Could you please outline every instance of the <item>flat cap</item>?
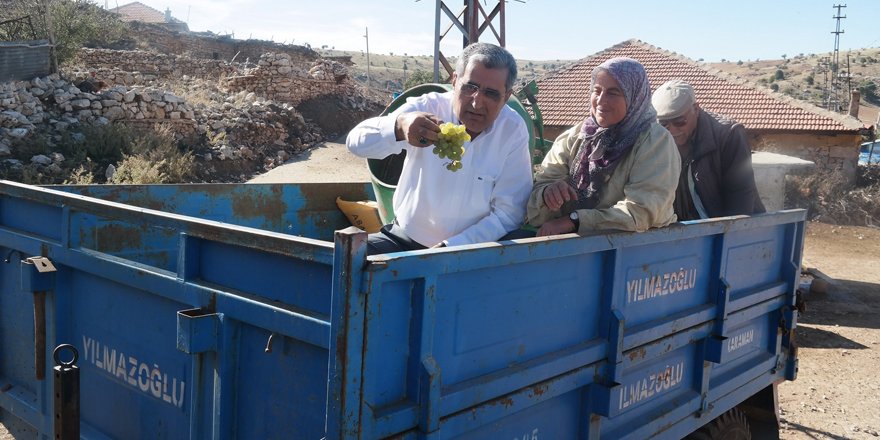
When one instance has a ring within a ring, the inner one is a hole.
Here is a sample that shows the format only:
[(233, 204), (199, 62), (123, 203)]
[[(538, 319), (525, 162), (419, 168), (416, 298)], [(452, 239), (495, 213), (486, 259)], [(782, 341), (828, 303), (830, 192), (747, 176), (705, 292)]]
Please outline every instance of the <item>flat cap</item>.
[(656, 111), (658, 120), (665, 120), (674, 119), (686, 113), (693, 105), (696, 102), (693, 87), (689, 84), (681, 80), (670, 80), (660, 86), (652, 95), (652, 104)]

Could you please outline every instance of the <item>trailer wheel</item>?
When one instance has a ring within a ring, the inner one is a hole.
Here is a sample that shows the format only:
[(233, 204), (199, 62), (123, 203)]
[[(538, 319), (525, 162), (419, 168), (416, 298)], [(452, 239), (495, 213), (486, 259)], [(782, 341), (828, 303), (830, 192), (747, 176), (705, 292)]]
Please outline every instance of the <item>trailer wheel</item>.
[(687, 440), (751, 440), (751, 434), (747, 418), (743, 412), (736, 408), (733, 408), (714, 419), (696, 431), (686, 437)]

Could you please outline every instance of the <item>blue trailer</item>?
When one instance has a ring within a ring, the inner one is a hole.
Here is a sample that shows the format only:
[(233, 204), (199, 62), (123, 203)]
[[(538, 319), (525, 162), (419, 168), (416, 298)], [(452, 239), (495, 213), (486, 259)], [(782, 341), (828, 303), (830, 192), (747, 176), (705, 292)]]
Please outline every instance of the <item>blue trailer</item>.
[(369, 184), (95, 186), (45, 188), (0, 181), (0, 414), (7, 427), (40, 438), (54, 438), (69, 407), (52, 405), (59, 390), (52, 377), (53, 348), (66, 342), (78, 351), (80, 436), (87, 439), (418, 439), (678, 439), (693, 433), (708, 439), (717, 431), (753, 430), (774, 424), (775, 385), (796, 378), (795, 304), (804, 232), (804, 211), (798, 210), (680, 224), (643, 233), (613, 233), (582, 237), (572, 234), (366, 257), (364, 233), (350, 226), (334, 206), (337, 195), (354, 201), (373, 197)]

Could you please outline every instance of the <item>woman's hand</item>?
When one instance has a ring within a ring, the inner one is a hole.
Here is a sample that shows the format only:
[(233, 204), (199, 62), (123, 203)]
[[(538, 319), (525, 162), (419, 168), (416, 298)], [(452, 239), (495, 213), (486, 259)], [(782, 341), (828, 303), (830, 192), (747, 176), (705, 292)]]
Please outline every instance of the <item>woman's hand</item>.
[(537, 236), (543, 236), (556, 235), (575, 232), (575, 225), (573, 221), (566, 216), (548, 221), (543, 224), (538, 231)]
[(545, 204), (550, 210), (557, 211), (561, 208), (564, 203), (571, 200), (577, 200), (578, 196), (576, 190), (564, 180), (562, 181), (558, 181), (546, 187), (543, 192), (543, 199)]

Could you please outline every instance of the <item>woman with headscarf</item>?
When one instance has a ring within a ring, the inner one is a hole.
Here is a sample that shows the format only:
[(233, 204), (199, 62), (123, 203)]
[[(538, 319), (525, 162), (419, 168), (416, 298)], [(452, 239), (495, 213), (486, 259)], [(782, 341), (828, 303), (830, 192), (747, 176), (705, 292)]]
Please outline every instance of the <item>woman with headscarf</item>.
[(559, 136), (544, 159), (529, 200), (527, 216), (530, 224), (539, 228), (538, 236), (597, 230), (645, 231), (650, 228), (666, 226), (676, 220), (673, 205), (680, 168), (680, 159), (674, 140), (665, 129), (656, 122), (656, 113), (652, 106), (650, 85), (643, 66), (636, 60), (621, 57), (607, 60), (592, 70), (590, 90), (590, 111), (585, 120)]

